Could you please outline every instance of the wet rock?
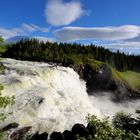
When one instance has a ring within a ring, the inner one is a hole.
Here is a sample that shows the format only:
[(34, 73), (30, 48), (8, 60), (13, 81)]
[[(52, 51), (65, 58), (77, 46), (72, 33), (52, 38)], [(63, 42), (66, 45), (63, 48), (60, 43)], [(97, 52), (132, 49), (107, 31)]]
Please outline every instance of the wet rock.
[(42, 102), (46, 99), (41, 97), (38, 99), (38, 104), (44, 103)]
[(93, 91), (106, 90), (114, 90), (118, 87), (116, 85), (112, 80), (112, 73), (110, 68), (106, 65), (105, 64), (101, 66), (100, 70), (93, 69), (90, 65), (86, 64), (88, 65), (85, 65), (85, 68), (83, 72), (83, 79), (87, 81), (87, 85), (88, 91), (89, 93)]
[(34, 134), (29, 140), (47, 140), (48, 136), (48, 133), (44, 132), (45, 133), (39, 134), (38, 132)]
[(25, 135), (32, 127), (28, 126), (30, 127), (25, 127), (17, 130), (13, 132), (10, 136), (11, 140), (21, 140)]
[(1, 131), (7, 131), (11, 129), (17, 128), (19, 125), (18, 123), (12, 123), (8, 125), (1, 129)]
[(84, 79), (86, 81), (87, 91), (89, 95), (98, 96), (104, 96), (105, 91), (109, 96), (112, 101), (117, 102), (122, 102), (130, 100), (140, 99), (140, 95), (138, 91), (132, 91), (130, 87), (123, 82), (119, 80), (115, 80), (113, 77), (113, 73), (110, 67), (106, 64), (102, 64), (99, 69), (97, 69), (88, 64), (72, 64), (68, 66), (74, 69), (73, 70), (77, 72), (79, 74), (80, 78)]
[(75, 135), (79, 134), (80, 137), (88, 137), (89, 133), (90, 134), (87, 128), (82, 124), (76, 124), (72, 127), (72, 131), (73, 135)]
[(53, 132), (50, 136), (51, 140), (65, 140), (63, 134), (60, 132)]
[(49, 135), (45, 132), (39, 135), (39, 137), (40, 139), (38, 140), (47, 140), (48, 136)]
[(72, 132), (67, 130), (63, 132), (63, 133), (65, 140), (74, 140), (74, 137)]
[(117, 89), (117, 85), (116, 85), (115, 81), (112, 80), (112, 73), (110, 67), (109, 68), (106, 64), (102, 64), (98, 70), (95, 68), (94, 68), (88, 64), (80, 65), (82, 64), (74, 64), (69, 66), (71, 67), (71, 68), (79, 74), (80, 78), (84, 79), (86, 81), (87, 89), (89, 94), (93, 93), (93, 91), (102, 91), (109, 90), (113, 91)]

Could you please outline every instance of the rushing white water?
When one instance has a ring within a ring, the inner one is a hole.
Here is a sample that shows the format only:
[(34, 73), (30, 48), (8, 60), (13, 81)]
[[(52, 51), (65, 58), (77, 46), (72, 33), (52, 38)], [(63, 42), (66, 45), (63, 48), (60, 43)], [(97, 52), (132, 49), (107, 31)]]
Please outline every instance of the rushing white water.
[(13, 114), (8, 117), (4, 122), (0, 122), (1, 127), (11, 122), (15, 122), (19, 123), (21, 127), (28, 126), (33, 126), (32, 129), (34, 131), (47, 132), (58, 131), (62, 131), (66, 129), (70, 129), (75, 123), (86, 123), (85, 117), (88, 113), (93, 114), (99, 115), (99, 110), (94, 108), (86, 92), (86, 87), (84, 81), (80, 80), (78, 74), (70, 68), (60, 67), (43, 63), (33, 62), (20, 61), (11, 59), (1, 59), (0, 61), (6, 68), (5, 72), (0, 74), (0, 83), (5, 87), (2, 91), (2, 96), (10, 96), (15, 95), (16, 99), (14, 106), (10, 107), (10, 106), (5, 109), (0, 109), (0, 113), (5, 112), (13, 112)]

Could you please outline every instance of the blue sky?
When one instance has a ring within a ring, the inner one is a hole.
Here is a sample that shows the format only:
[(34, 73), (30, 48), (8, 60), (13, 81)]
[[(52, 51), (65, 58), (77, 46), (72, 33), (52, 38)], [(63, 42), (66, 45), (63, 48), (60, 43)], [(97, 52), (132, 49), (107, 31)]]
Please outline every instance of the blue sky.
[(70, 42), (80, 42), (86, 44), (93, 43), (97, 44), (102, 45), (108, 48), (119, 49), (123, 51), (135, 53), (140, 55), (140, 4), (140, 0), (0, 0), (0, 34), (6, 39), (16, 36), (33, 36), (43, 40), (57, 41)]

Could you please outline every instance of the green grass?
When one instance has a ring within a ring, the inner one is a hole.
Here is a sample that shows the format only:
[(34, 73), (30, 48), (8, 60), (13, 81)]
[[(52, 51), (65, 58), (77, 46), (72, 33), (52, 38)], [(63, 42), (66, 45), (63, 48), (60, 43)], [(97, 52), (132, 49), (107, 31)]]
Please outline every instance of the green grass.
[(128, 86), (129, 86), (133, 89), (140, 93), (140, 73), (135, 72), (131, 71), (128, 71), (124, 72), (118, 72), (118, 74), (122, 80), (128, 84)]
[(70, 58), (74, 63), (74, 64), (78, 64), (83, 65), (87, 64), (93, 68), (94, 70), (99, 71), (103, 64), (106, 64), (104, 62), (98, 61), (94, 59), (87, 58), (83, 58), (80, 56), (74, 56)]
[(140, 93), (140, 73), (135, 72), (131, 71), (121, 72), (114, 70), (116, 69), (110, 68), (112, 69), (113, 79), (117, 81), (119, 81), (123, 83), (129, 87), (130, 89), (139, 93)]
[(94, 59), (88, 59), (83, 62), (85, 64), (89, 64), (94, 70), (99, 71), (103, 64), (106, 64), (100, 61), (98, 61)]

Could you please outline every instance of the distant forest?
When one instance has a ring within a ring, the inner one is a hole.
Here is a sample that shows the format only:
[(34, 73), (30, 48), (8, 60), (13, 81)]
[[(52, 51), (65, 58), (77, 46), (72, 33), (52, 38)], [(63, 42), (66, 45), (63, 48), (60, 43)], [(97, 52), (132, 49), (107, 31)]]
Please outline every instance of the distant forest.
[(140, 72), (140, 56), (131, 55), (127, 55), (118, 51), (115, 53), (108, 50), (100, 46), (96, 46), (92, 44), (90, 45), (85, 45), (74, 43), (58, 43), (54, 42), (54, 43), (49, 42), (43, 43), (45, 42), (41, 42), (36, 39), (32, 39), (32, 40), (25, 39), (20, 41), (16, 43), (7, 45), (7, 49), (2, 55), (5, 57), (14, 58), (23, 60), (38, 61), (51, 62), (60, 63), (64, 64), (83, 63), (88, 59), (93, 59), (104, 62), (110, 65), (114, 68), (120, 71), (124, 71), (129, 70)]

